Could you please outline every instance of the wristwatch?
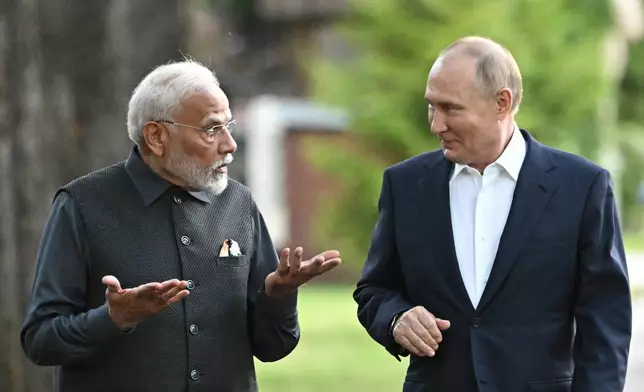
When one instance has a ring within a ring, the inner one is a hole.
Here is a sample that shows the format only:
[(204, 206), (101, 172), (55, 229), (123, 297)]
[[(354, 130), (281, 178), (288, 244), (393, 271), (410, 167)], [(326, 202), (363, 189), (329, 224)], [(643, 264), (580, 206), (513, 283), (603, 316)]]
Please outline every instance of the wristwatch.
[(392, 320), (389, 326), (388, 334), (389, 336), (393, 341), (395, 345), (397, 354), (402, 356), (406, 356), (410, 353), (405, 349), (397, 342), (395, 340), (393, 336), (393, 331), (399, 318), (407, 311), (403, 311), (395, 315)]
[(393, 318), (389, 326), (389, 328), (388, 332), (389, 336), (393, 338), (393, 331), (397, 321), (404, 312), (402, 312), (397, 314), (393, 317)]

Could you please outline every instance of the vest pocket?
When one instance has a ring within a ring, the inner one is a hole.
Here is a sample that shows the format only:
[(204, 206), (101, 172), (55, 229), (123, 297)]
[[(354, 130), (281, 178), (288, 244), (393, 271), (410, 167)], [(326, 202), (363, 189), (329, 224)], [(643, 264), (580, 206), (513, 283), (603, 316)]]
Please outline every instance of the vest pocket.
[(244, 267), (248, 265), (250, 261), (250, 257), (247, 255), (242, 255), (238, 256), (216, 257), (216, 263), (218, 266), (229, 267)]

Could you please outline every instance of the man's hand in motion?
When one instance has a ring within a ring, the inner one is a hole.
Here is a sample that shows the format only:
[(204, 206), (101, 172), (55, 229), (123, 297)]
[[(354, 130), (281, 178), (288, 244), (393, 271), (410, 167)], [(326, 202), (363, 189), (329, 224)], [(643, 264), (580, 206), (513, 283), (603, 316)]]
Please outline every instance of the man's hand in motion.
[(279, 264), (277, 270), (269, 274), (265, 280), (265, 291), (268, 296), (277, 297), (285, 295), (315, 277), (323, 274), (327, 272), (341, 264), (340, 253), (336, 250), (328, 250), (319, 254), (308, 260), (302, 262), (302, 247), (296, 248), (292, 259), (290, 256), (290, 249), (286, 248), (281, 252)]
[(120, 329), (125, 330), (132, 328), (147, 317), (158, 312), (183, 299), (189, 295), (189, 291), (186, 290), (188, 283), (177, 279), (169, 280), (161, 283), (155, 282), (144, 284), (134, 288), (126, 289), (121, 288), (120, 283), (116, 277), (112, 276), (104, 276), (102, 282), (107, 285), (106, 296), (110, 316), (114, 322)]
[(409, 352), (417, 356), (428, 356), (433, 357), (442, 340), (442, 331), (448, 330), (451, 322), (437, 318), (431, 313), (421, 306), (417, 306), (402, 314), (394, 324), (393, 332), (393, 336), (396, 342)]

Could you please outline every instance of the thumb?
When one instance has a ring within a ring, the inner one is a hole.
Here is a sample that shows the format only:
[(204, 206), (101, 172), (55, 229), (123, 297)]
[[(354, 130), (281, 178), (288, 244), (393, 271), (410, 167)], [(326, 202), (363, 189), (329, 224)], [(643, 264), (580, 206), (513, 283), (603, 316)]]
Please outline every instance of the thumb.
[(451, 324), (450, 321), (437, 318), (435, 320), (439, 329), (441, 330), (445, 330), (450, 328)]
[(109, 275), (108, 276), (104, 276), (102, 279), (103, 284), (107, 285), (108, 287), (108, 291), (112, 293), (117, 293), (121, 291), (122, 291), (120, 284), (120, 283), (116, 277)]

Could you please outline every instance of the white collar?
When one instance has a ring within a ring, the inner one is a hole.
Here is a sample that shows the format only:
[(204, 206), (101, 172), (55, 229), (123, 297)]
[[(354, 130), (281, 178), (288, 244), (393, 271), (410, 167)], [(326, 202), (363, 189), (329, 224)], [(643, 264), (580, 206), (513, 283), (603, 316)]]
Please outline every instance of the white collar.
[[(524, 137), (516, 124), (515, 124), (512, 136), (508, 144), (499, 158), (493, 163), (490, 166), (497, 164), (503, 168), (512, 178), (516, 182), (518, 179), (521, 168), (526, 155), (526, 145)], [(450, 181), (454, 179), (461, 171), (470, 166), (455, 163), (454, 169)]]

